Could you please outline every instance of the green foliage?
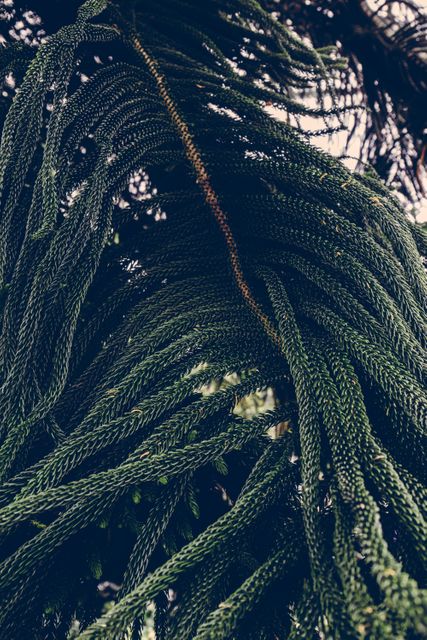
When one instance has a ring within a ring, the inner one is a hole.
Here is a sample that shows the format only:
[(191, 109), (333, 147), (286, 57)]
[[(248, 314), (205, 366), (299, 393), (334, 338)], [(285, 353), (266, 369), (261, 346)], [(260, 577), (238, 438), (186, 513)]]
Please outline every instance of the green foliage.
[[(425, 314), (427, 283), (420, 255), (426, 255), (425, 231), (410, 224), (393, 196), (375, 177), (352, 174), (337, 160), (309, 145), (304, 132), (267, 116), (264, 106), (329, 120), (334, 69), (343, 65), (330, 50), (316, 52), (273, 20), (252, 0), (142, 0), (117, 6), (96, 0), (84, 2), (74, 22), (48, 38), (31, 60), (19, 47), (2, 58), (3, 69), (11, 69), (14, 59), (29, 66), (4, 122), (0, 158), (0, 267), (2, 292), (0, 434), (1, 627), (4, 638), (139, 638), (148, 604), (155, 600), (155, 627), (158, 640), (417, 638), (427, 634)], [(245, 402), (274, 389), (275, 403), (269, 412), (246, 415)], [(323, 99), (316, 110), (295, 100), (299, 88), (319, 85)], [(75, 72), (91, 56), (113, 54), (79, 84)], [(96, 594), (99, 579), (120, 587), (103, 609)], [(136, 197), (129, 195), (129, 182), (149, 176)], [(275, 440), (267, 435), (276, 425), (286, 425)]]

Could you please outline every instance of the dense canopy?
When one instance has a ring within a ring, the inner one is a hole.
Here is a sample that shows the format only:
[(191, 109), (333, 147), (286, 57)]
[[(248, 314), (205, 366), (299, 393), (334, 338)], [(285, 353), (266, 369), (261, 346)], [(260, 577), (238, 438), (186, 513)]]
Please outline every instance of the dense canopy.
[[(61, 29), (36, 46), (18, 42), (1, 50), (0, 67), (16, 79), (16, 96), (5, 111), (0, 153), (0, 272), (1, 276), (0, 433), (1, 630), (4, 638), (142, 638), (146, 606), (154, 601), (157, 640), (391, 639), (420, 638), (427, 634), (426, 437), (426, 315), (426, 233), (408, 220), (398, 201), (372, 170), (353, 174), (340, 161), (312, 146), (305, 124), (309, 115), (317, 132), (338, 127), (343, 115), (334, 94), (334, 75), (346, 63), (329, 47), (314, 50), (254, 0), (142, 0), (114, 5), (104, 0), (87, 0)], [(268, 411), (250, 412), (241, 407), (266, 389), (274, 399)]]

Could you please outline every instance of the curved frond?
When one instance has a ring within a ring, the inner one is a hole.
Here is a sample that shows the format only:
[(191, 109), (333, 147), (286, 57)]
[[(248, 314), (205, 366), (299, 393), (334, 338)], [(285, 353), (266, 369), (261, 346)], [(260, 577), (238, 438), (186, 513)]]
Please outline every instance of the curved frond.
[[(310, 115), (331, 126), (330, 115), (340, 115), (333, 91), (334, 73), (343, 63), (331, 50), (313, 50), (251, 0), (138, 1), (117, 6), (102, 0), (88, 0), (79, 8), (75, 20), (47, 38), (34, 54), (4, 121), (0, 158), (0, 266), (2, 297), (0, 352), (0, 441), (1, 623), (5, 637), (138, 638), (148, 603), (156, 601), (156, 636), (165, 640), (253, 638), (416, 638), (426, 633), (426, 331), (425, 232), (410, 223), (395, 198), (375, 176), (351, 173), (340, 161), (308, 144), (306, 132), (267, 115), (271, 104), (287, 114)], [(241, 404), (263, 390), (275, 398), (268, 412), (248, 416)], [(293, 88), (322, 86), (324, 99), (314, 108), (295, 101)], [(96, 594), (101, 578), (115, 584), (114, 601), (103, 612)], [(9, 59), (22, 58), (19, 46)]]

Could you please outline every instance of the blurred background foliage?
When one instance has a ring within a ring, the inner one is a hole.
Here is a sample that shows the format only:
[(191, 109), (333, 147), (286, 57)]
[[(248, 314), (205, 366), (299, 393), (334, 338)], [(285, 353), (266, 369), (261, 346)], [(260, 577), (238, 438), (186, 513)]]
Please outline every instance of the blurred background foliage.
[[(383, 179), (400, 191), (409, 203), (419, 204), (426, 197), (426, 177), (425, 166), (427, 113), (427, 23), (425, 3), (415, 0), (312, 0), (300, 1), (267, 0), (266, 4), (277, 17), (319, 47), (334, 43), (342, 55), (348, 59), (348, 67), (341, 72), (341, 77), (336, 82), (336, 90), (341, 104), (359, 109), (348, 116), (348, 128), (339, 152), (357, 156), (357, 163), (370, 162)], [(335, 141), (330, 145), (333, 153)]]

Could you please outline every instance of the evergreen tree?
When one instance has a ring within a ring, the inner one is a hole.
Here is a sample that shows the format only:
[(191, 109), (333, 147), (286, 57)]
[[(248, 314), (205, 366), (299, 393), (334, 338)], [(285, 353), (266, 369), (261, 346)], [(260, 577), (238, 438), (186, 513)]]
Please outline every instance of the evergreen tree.
[(339, 50), (349, 61), (336, 84), (338, 94), (342, 103), (359, 107), (348, 118), (347, 142), (345, 152), (358, 158), (360, 164), (369, 161), (384, 180), (393, 185), (411, 203), (426, 195), (427, 95), (427, 19), (426, 4), (417, 0), (326, 0), (264, 0), (266, 6), (284, 23), (293, 25), (300, 35), (310, 38), (314, 45), (319, 47), (336, 43)]
[[(17, 79), (18, 88), (4, 118), (0, 158), (1, 389), (0, 434), (1, 629), (4, 639), (116, 639), (141, 637), (147, 605), (154, 600), (157, 640), (392, 639), (421, 638), (427, 635), (426, 440), (426, 233), (407, 219), (397, 200), (372, 171), (352, 173), (338, 160), (310, 145), (309, 132), (286, 123), (285, 115), (316, 118), (327, 131), (342, 117), (334, 91), (334, 77), (346, 63), (329, 47), (311, 48), (254, 0), (137, 0), (114, 5), (106, 0), (86, 0), (64, 26), (37, 47), (20, 42), (1, 50), (0, 67)], [(249, 417), (238, 412), (242, 400), (262, 389), (274, 389), (274, 409)], [(320, 96), (315, 107), (297, 99), (302, 89)], [(275, 107), (283, 118), (270, 117), (265, 107)]]

